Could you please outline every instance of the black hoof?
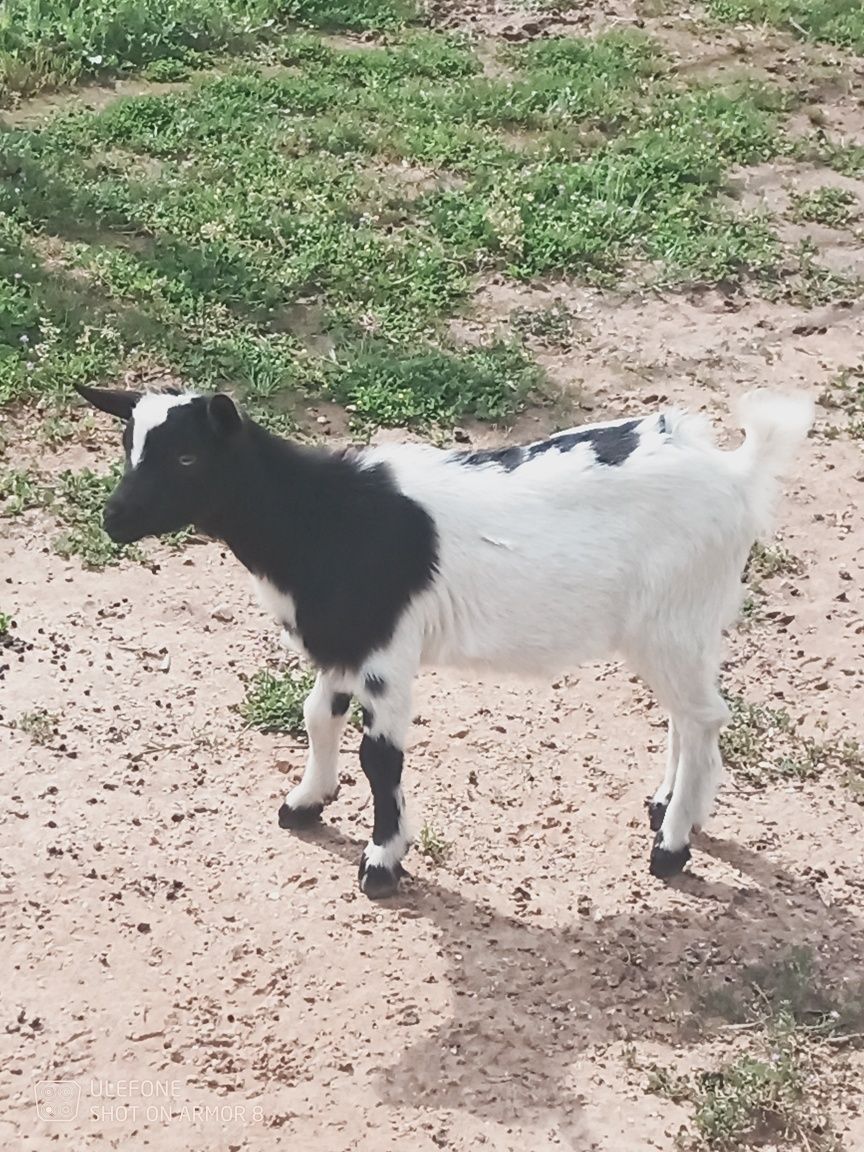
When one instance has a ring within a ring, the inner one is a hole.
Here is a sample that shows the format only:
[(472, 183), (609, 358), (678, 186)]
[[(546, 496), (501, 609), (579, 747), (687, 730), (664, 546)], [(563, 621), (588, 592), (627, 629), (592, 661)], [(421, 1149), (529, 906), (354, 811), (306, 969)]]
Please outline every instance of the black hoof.
[(323, 811), (323, 803), (299, 808), (292, 808), (283, 803), (278, 812), (278, 819), (279, 827), (283, 829), (298, 829), (308, 827), (319, 820)]
[(662, 826), (668, 803), (659, 801), (650, 801), (647, 805), (650, 828), (652, 832), (658, 832)]
[(364, 855), (360, 860), (358, 879), (360, 888), (368, 898), (375, 900), (381, 899), (394, 895), (398, 890), (400, 879), (406, 874), (403, 868), (397, 864), (393, 870), (380, 866), (368, 866)]
[(662, 834), (658, 831), (653, 844), (650, 860), (649, 871), (652, 876), (663, 879), (669, 878), (681, 872), (690, 858), (691, 854), (689, 844), (676, 851), (669, 851), (661, 846)]

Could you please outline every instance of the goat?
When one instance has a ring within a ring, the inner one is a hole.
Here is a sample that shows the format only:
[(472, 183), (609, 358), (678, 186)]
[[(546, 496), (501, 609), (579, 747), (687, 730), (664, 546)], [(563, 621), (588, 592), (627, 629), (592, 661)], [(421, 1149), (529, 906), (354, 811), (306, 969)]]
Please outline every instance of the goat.
[(337, 760), (340, 737), (353, 696), (362, 704), (364, 727), (359, 759), (374, 796), (374, 828), (359, 865), (360, 888), (373, 899), (395, 892), (408, 846), (402, 787), (403, 751), (411, 720), (412, 681), (423, 663), (554, 675), (583, 662), (621, 655), (651, 688), (668, 714), (668, 760), (664, 777), (649, 806), (652, 875), (669, 878), (688, 863), (690, 831), (706, 823), (722, 770), (718, 734), (730, 714), (717, 686), (723, 629), (732, 623), (740, 606), (744, 563), (773, 506), (778, 479), (812, 424), (813, 405), (806, 397), (754, 392), (739, 404), (745, 442), (734, 452), (716, 448), (704, 418), (675, 411), (575, 428), (528, 445), (472, 452), (411, 444), (328, 451), (277, 438), (241, 412), (228, 395), (144, 394), (83, 387), (77, 389), (92, 405), (125, 421), (126, 472), (104, 508), (104, 528), (113, 540), (126, 543), (192, 526), (223, 541), (252, 575), (263, 603), (319, 671), (303, 710), (310, 743), (305, 773), (278, 811), (279, 826), (292, 829), (317, 820), (338, 792)]

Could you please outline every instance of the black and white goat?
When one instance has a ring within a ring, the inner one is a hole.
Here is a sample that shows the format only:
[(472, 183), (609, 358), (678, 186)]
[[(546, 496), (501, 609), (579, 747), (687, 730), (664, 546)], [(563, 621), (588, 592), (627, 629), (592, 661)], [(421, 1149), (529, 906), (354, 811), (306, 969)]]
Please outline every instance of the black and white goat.
[(551, 674), (593, 660), (621, 654), (651, 687), (669, 716), (668, 765), (648, 813), (655, 836), (649, 869), (659, 878), (677, 873), (688, 861), (690, 832), (707, 821), (722, 770), (717, 736), (729, 713), (717, 687), (722, 632), (735, 618), (741, 598), (741, 575), (751, 544), (766, 524), (780, 474), (811, 426), (813, 407), (808, 399), (753, 392), (739, 405), (746, 441), (734, 452), (715, 448), (703, 418), (676, 411), (578, 428), (526, 446), (479, 452), (450, 451), (414, 444), (332, 452), (301, 446), (274, 436), (240, 412), (228, 395), (139, 394), (79, 388), (92, 405), (123, 420), (127, 470), (105, 507), (105, 528), (114, 541), (129, 542), (193, 525), (224, 542), (254, 577), (263, 602), (319, 670), (304, 710), (311, 750), (303, 777), (278, 811), (284, 828), (312, 822), (338, 793), (337, 750), (352, 696), (364, 707), (360, 760), (374, 798), (374, 831), (360, 861), (360, 887), (373, 898), (394, 892), (409, 843), (403, 815), (403, 750), (412, 716), (412, 681), (422, 663)]

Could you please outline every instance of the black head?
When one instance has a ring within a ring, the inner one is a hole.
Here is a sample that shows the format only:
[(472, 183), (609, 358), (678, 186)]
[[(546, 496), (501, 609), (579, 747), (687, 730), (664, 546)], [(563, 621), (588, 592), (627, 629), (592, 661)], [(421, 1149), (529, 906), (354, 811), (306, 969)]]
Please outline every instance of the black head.
[(106, 532), (116, 543), (130, 543), (147, 536), (175, 532), (195, 524), (207, 530), (207, 523), (219, 503), (230, 473), (228, 463), (245, 422), (231, 398), (222, 394), (205, 397), (176, 393), (141, 393), (104, 390), (75, 385), (77, 390), (90, 404), (124, 421), (123, 442), (126, 454), (125, 474), (105, 506), (104, 525)]

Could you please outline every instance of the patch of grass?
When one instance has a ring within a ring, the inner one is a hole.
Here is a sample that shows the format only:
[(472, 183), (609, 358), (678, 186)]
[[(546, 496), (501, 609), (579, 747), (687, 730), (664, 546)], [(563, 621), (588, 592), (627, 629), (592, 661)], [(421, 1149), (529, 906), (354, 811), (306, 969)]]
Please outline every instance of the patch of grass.
[(14, 617), (10, 614), (0, 611), (0, 637), (6, 637), (14, 626), (15, 622)]
[(792, 219), (799, 221), (807, 221), (837, 228), (845, 227), (858, 217), (857, 198), (849, 189), (826, 186), (807, 193), (792, 195)]
[(142, 552), (136, 545), (118, 545), (109, 538), (102, 528), (102, 519), (105, 502), (119, 480), (120, 466), (116, 465), (112, 471), (104, 475), (98, 475), (87, 469), (76, 472), (68, 470), (61, 473), (55, 486), (53, 509), (58, 520), (67, 529), (55, 542), (55, 550), (64, 557), (77, 556), (88, 567), (99, 569), (116, 563), (125, 558), (143, 560)]
[(818, 1054), (787, 1025), (780, 1024), (764, 1039), (756, 1056), (744, 1051), (715, 1069), (701, 1073), (689, 1081), (686, 1090), (694, 1109), (694, 1125), (709, 1149), (739, 1149), (744, 1146), (777, 1140), (811, 1150), (840, 1150), (842, 1144), (821, 1104), (820, 1080), (823, 1071)]
[(419, 833), (418, 844), (421, 852), (436, 865), (442, 864), (449, 854), (452, 846), (435, 827), (425, 821)]
[(858, 0), (707, 0), (707, 11), (718, 19), (735, 23), (768, 23), (789, 31), (801, 38), (826, 42), (858, 52), (864, 52), (864, 10)]
[(49, 743), (53, 737), (58, 721), (58, 717), (44, 709), (38, 708), (30, 712), (23, 713), (17, 720), (17, 728), (27, 734), (34, 743), (43, 744)]
[(320, 28), (361, 31), (394, 30), (417, 14), (411, 0), (261, 0), (6, 0), (0, 15), (0, 98), (13, 92), (23, 93), (138, 71), (155, 80), (181, 80), (191, 68), (200, 68), (214, 61), (219, 54), (252, 52), (260, 42), (277, 43), (288, 21)]
[(370, 341), (360, 346), (344, 366), (336, 362), (327, 372), (327, 390), (332, 398), (346, 405), (360, 426), (421, 426), (433, 424), (451, 424), (466, 416), (489, 420), (500, 419), (519, 410), (540, 379), (537, 369), (518, 347), (502, 344), (468, 349), (459, 354), (431, 347), (415, 352), (395, 350), (382, 342)]
[(255, 727), (265, 732), (290, 734), (300, 736), (305, 734), (303, 703), (314, 685), (315, 675), (312, 671), (293, 670), (281, 675), (274, 674), (267, 670), (260, 670), (247, 683), (245, 698), (239, 707), (239, 713), (248, 726)]
[(725, 764), (741, 782), (760, 788), (773, 781), (804, 781), (817, 778), (827, 769), (837, 769), (847, 774), (864, 774), (864, 749), (856, 739), (843, 737), (822, 739), (802, 734), (786, 710), (747, 703), (739, 696), (728, 700), (731, 710), (730, 722), (720, 735), (721, 753)]
[[(64, 115), (40, 128), (8, 132), (0, 145), (0, 283), (0, 402), (34, 401), (65, 414), (75, 382), (109, 382), (132, 374), (168, 374), (202, 390), (229, 386), (270, 426), (291, 432), (298, 399), (324, 394), (354, 407), (357, 424), (447, 424), (467, 416), (499, 420), (518, 410), (539, 377), (529, 355), (518, 347), (452, 348), (444, 322), (470, 294), (475, 275), (497, 269), (523, 280), (562, 274), (603, 285), (631, 278), (665, 283), (754, 280), (781, 293), (791, 281), (790, 259), (765, 219), (739, 217), (719, 203), (729, 166), (769, 159), (790, 147), (778, 125), (787, 105), (772, 90), (743, 84), (717, 88), (687, 83), (650, 38), (632, 33), (548, 40), (504, 51), (513, 77), (489, 78), (468, 43), (445, 34), (404, 30), (387, 46), (345, 51), (308, 33), (280, 33), (270, 48), (286, 70), (261, 72), (249, 65), (194, 82), (190, 90), (122, 98), (100, 111)], [(565, 339), (566, 317), (525, 322), (538, 338)], [(297, 13), (311, 21), (338, 10), (331, 4)], [(304, 329), (303, 307), (316, 309), (317, 331)], [(825, 294), (836, 289), (813, 268), (810, 278)], [(398, 176), (421, 167), (419, 186)], [(373, 20), (374, 3), (351, 10)]]

